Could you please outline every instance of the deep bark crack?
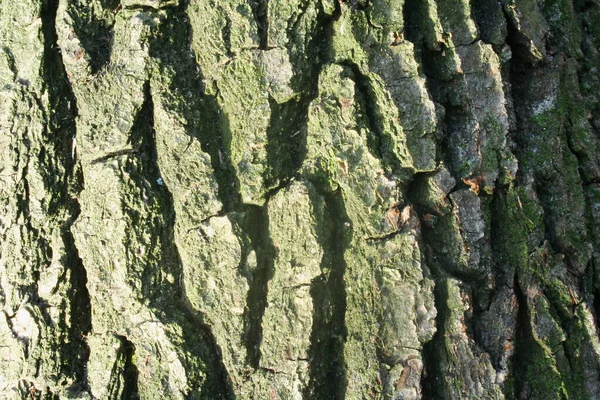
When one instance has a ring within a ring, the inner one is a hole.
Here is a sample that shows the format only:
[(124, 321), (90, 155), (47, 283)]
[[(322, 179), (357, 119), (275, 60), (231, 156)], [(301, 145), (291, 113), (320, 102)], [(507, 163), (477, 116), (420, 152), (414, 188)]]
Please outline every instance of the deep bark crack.
[(343, 198), (342, 189), (338, 188), (337, 192), (329, 193), (320, 193), (324, 198), (329, 218), (326, 223), (331, 227), (328, 237), (318, 238), (322, 242), (325, 253), (321, 262), (322, 274), (312, 281), (310, 293), (313, 300), (314, 317), (310, 340), (309, 357), (310, 384), (304, 390), (305, 397), (317, 399), (339, 399), (344, 398), (348, 384), (344, 359), (344, 346), (347, 334), (345, 319), (346, 311), (346, 293), (345, 274), (347, 267), (344, 255), (352, 239), (352, 230), (348, 231), (346, 224), (349, 220)]

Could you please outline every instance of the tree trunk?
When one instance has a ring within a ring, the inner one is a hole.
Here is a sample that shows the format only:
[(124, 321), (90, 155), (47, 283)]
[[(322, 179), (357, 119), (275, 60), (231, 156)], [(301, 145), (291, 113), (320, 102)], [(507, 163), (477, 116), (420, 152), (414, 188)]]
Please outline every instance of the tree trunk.
[(0, 0), (0, 327), (0, 392), (8, 399), (372, 399), (600, 399), (600, 101), (600, 2), (591, 0)]

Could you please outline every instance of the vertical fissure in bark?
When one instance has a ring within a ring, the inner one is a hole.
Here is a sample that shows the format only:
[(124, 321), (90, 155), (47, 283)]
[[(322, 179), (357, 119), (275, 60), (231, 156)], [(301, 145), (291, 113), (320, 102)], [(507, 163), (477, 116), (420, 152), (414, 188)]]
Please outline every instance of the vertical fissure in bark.
[(341, 17), (342, 12), (340, 3), (336, 1), (333, 15), (328, 15), (321, 7), (311, 31), (307, 35), (310, 39), (307, 44), (304, 52), (299, 52), (294, 43), (299, 40), (296, 36), (299, 24), (311, 5), (311, 1), (305, 1), (302, 5), (294, 23), (288, 22), (287, 34), (289, 41), (288, 49), (294, 70), (294, 77), (291, 82), (294, 90), (302, 92), (310, 99), (309, 103), (318, 96), (319, 86), (319, 77), (324, 66), (331, 62), (331, 48), (333, 44), (334, 28), (334, 23)]
[(66, 74), (57, 42), (57, 36), (55, 23), (59, 2), (55, 0), (47, 0), (42, 3), (41, 13), (42, 29), (44, 39), (43, 76), (49, 100), (49, 110), (45, 113), (46, 121), (44, 140), (48, 141), (46, 149), (40, 153), (40, 164), (44, 166), (43, 170), (45, 183), (51, 194), (49, 205), (49, 215), (60, 215), (62, 210), (66, 210), (67, 220), (62, 222), (60, 230), (65, 253), (61, 261), (68, 272), (69, 281), (65, 303), (69, 304), (70, 315), (61, 314), (62, 335), (65, 343), (59, 347), (62, 373), (75, 379), (78, 391), (89, 391), (86, 368), (90, 352), (85, 338), (92, 330), (91, 304), (90, 295), (87, 288), (87, 272), (79, 255), (72, 232), (71, 227), (80, 214), (80, 206), (74, 196), (81, 191), (83, 182), (80, 171), (76, 172), (73, 154), (73, 143), (76, 131), (75, 119), (77, 115), (77, 107), (76, 100)]
[[(307, 69), (304, 63), (293, 62), (295, 50), (291, 47), (288, 49), (291, 55), (295, 75), (291, 86), (301, 94), (283, 103), (277, 103), (274, 98), (269, 97), (271, 115), (267, 135), (267, 161), (269, 167), (265, 175), (265, 180), (267, 187), (272, 188), (267, 197), (271, 198), (276, 191), (287, 184), (296, 176), (304, 161), (307, 153), (307, 144), (309, 107), (314, 99), (318, 96), (319, 88), (319, 77), (323, 67), (329, 58), (328, 53), (333, 35), (332, 29), (334, 21), (340, 17), (341, 13), (340, 5), (336, 3), (336, 10), (333, 16), (326, 16), (321, 9), (314, 27), (312, 38), (307, 46), (306, 52), (310, 64)], [(300, 20), (310, 3), (304, 2), (296, 23)], [(292, 28), (288, 29), (288, 37), (292, 38), (295, 32), (295, 24), (291, 24)], [(256, 0), (267, 2), (269, 0)]]
[(67, 292), (67, 300), (70, 304), (70, 310), (69, 323), (64, 327), (68, 338), (64, 345), (60, 347), (61, 351), (62, 371), (66, 376), (74, 376), (81, 389), (89, 392), (89, 386), (87, 374), (87, 364), (90, 354), (90, 349), (86, 341), (86, 337), (92, 331), (92, 315), (90, 294), (87, 288), (87, 272), (79, 255), (71, 229), (72, 224), (79, 214), (79, 204), (75, 203), (77, 210), (76, 214), (64, 226), (61, 234), (65, 249), (65, 258), (63, 262), (66, 268), (70, 271), (69, 278), (69, 284)]
[(511, 83), (513, 79), (512, 73), (517, 71), (522, 72), (530, 69), (533, 65), (531, 58), (530, 60), (528, 45), (532, 44), (531, 40), (522, 32), (520, 30), (512, 16), (508, 14), (505, 4), (502, 8), (506, 20), (507, 32), (506, 43), (510, 48), (512, 53), (511, 62)]
[(574, 128), (574, 124), (570, 115), (566, 119), (564, 128), (566, 131), (566, 138), (565, 142), (571, 154), (577, 159), (578, 167), (578, 173), (582, 183), (582, 187), (588, 184), (593, 183), (600, 183), (600, 175), (595, 176), (590, 178), (586, 177), (585, 170), (586, 165), (589, 161), (587, 152), (583, 149), (577, 149), (575, 142), (577, 140), (572, 130)]
[[(155, 222), (161, 213), (162, 221), (172, 221), (173, 213), (170, 193), (164, 184), (160, 185), (157, 181), (161, 177), (157, 159), (156, 138), (154, 127), (154, 107), (151, 94), (150, 81), (145, 81), (143, 90), (144, 101), (135, 118), (129, 135), (128, 144), (132, 145), (133, 151), (126, 160), (123, 170), (134, 183), (138, 191), (133, 193), (141, 193), (141, 199), (128, 196), (123, 205), (124, 213), (129, 217), (130, 227), (132, 234), (127, 235), (125, 249), (128, 266), (138, 258), (137, 247), (133, 245), (138, 238), (143, 238), (149, 229), (154, 230), (150, 240), (152, 241), (151, 248), (155, 248), (160, 237), (154, 232), (160, 232), (163, 228)], [(141, 281), (141, 293), (148, 298), (153, 299), (158, 291), (161, 281), (160, 276), (162, 272), (155, 257), (147, 255), (151, 258), (138, 277)], [(136, 210), (138, 204), (124, 204), (128, 201), (135, 203), (143, 201), (147, 208), (148, 217)], [(132, 273), (139, 272), (131, 269)]]
[(344, 345), (347, 334), (345, 319), (346, 311), (346, 299), (345, 274), (347, 266), (344, 254), (352, 239), (352, 232), (348, 221), (350, 221), (345, 208), (342, 189), (338, 188), (334, 193), (321, 193), (324, 198), (329, 218), (326, 223), (330, 225), (331, 229), (328, 237), (319, 238), (325, 251), (321, 264), (321, 269), (323, 273), (312, 282), (310, 293), (313, 300), (314, 312), (309, 351), (309, 369), (310, 379), (309, 384), (305, 390), (305, 397), (316, 399), (343, 399), (348, 385), (346, 374), (344, 358)]
[[(182, 262), (175, 241), (173, 229), (174, 217), (162, 234), (162, 265), (172, 265), (175, 284), (164, 284), (160, 291), (169, 297), (160, 296), (152, 305), (158, 309), (160, 318), (165, 325), (173, 324), (181, 327), (183, 346), (177, 348), (180, 358), (183, 363), (190, 386), (190, 392), (204, 399), (235, 399), (235, 396), (230, 375), (223, 361), (222, 352), (209, 324), (205, 320), (204, 315), (191, 307), (182, 288), (178, 283), (183, 281)], [(194, 358), (198, 358), (204, 365), (200, 366)]]
[(225, 22), (222, 28), (221, 32), (226, 51), (227, 55), (229, 58), (233, 58), (234, 56), (231, 45), (231, 30), (232, 24), (231, 19), (228, 14), (225, 14)]
[(523, 289), (520, 275), (516, 273), (514, 287), (518, 305), (518, 311), (516, 331), (516, 344), (513, 370), (514, 374), (514, 395), (519, 398), (555, 398), (566, 399), (570, 397), (565, 387), (565, 379), (558, 370), (555, 359), (548, 357), (547, 350), (536, 340), (531, 321), (531, 316), (526, 295)]
[[(585, 330), (583, 330), (577, 320), (578, 317), (576, 308), (582, 305), (573, 305), (573, 312), (574, 315), (560, 320), (560, 325), (565, 333), (565, 339), (562, 343), (563, 351), (568, 363), (568, 367), (563, 375), (564, 377), (565, 387), (571, 398), (574, 398), (578, 395), (586, 393), (586, 365), (583, 358), (587, 358), (583, 349), (592, 339)], [(594, 375), (592, 371), (588, 371), (588, 376), (598, 375), (598, 368), (596, 365)]]
[(304, 94), (298, 98), (291, 99), (284, 103), (277, 103), (271, 96), (269, 99), (271, 114), (269, 126), (267, 132), (267, 162), (269, 167), (265, 177), (266, 187), (277, 187), (289, 183), (294, 177), (300, 168), (307, 154), (307, 147), (306, 143), (307, 133), (308, 108), (314, 96)]
[[(89, 55), (89, 61), (92, 74), (96, 74), (110, 63), (113, 43), (113, 29), (115, 21), (115, 15), (121, 4), (119, 0), (108, 0), (110, 1), (90, 2), (69, 2), (68, 6), (68, 11), (73, 23), (73, 30), (85, 52)], [(58, 5), (59, 0), (45, 0)]]
[(425, 343), (422, 350), (424, 367), (421, 379), (422, 395), (424, 400), (432, 400), (440, 398), (444, 398), (445, 391), (442, 378), (445, 374), (443, 369), (444, 363), (439, 351), (443, 351), (446, 333), (448, 292), (446, 285), (441, 284), (447, 278), (435, 278), (434, 303), (437, 311), (436, 322), (437, 329), (433, 337), (429, 342)]
[[(600, 57), (597, 51), (598, 45), (600, 41), (600, 31), (598, 31), (596, 21), (600, 20), (600, 4), (593, 1), (581, 0), (574, 3), (575, 7), (580, 19), (580, 23), (582, 34), (581, 48), (583, 55), (583, 62), (579, 63), (578, 75), (580, 84), (580, 91), (584, 98), (583, 102), (585, 103), (591, 116), (592, 127), (596, 135), (600, 138), (600, 104), (589, 100), (596, 97), (596, 92), (599, 85), (596, 79), (598, 66), (600, 63)], [(595, 85), (590, 83), (596, 81)]]
[(151, 41), (149, 54), (160, 61), (165, 70), (174, 70), (174, 75), (170, 87), (173, 91), (173, 97), (179, 97), (185, 100), (177, 106), (176, 113), (182, 115), (187, 123), (187, 132), (191, 140), (195, 139), (199, 140), (203, 151), (209, 154), (213, 171), (218, 184), (218, 194), (223, 206), (223, 213), (239, 210), (242, 203), (239, 188), (239, 181), (236, 175), (230, 155), (231, 134), (227, 118), (222, 111), (215, 96), (206, 94), (203, 74), (195, 59), (191, 46), (192, 30), (186, 10), (189, 4), (189, 0), (182, 0), (178, 7), (166, 9), (167, 15), (161, 25), (157, 37)]
[(252, 247), (256, 253), (257, 267), (250, 281), (250, 287), (246, 297), (247, 301), (244, 314), (244, 341), (247, 353), (246, 363), (254, 368), (258, 368), (260, 364), (261, 353), (260, 348), (262, 340), (262, 321), (268, 301), (268, 282), (273, 278), (275, 267), (275, 259), (277, 255), (277, 250), (271, 238), (269, 231), (269, 218), (266, 205), (262, 207), (251, 205), (244, 205), (245, 216), (242, 227), (250, 239)]
[(364, 75), (356, 64), (350, 61), (346, 61), (341, 64), (350, 68), (353, 74), (353, 79), (356, 85), (356, 90), (355, 95), (356, 99), (364, 108), (369, 126), (369, 134), (367, 138), (367, 145), (370, 151), (376, 158), (380, 159), (384, 166), (388, 166), (389, 161), (385, 156), (385, 150), (391, 148), (388, 143), (384, 143), (382, 121), (378, 117), (377, 102), (374, 95), (369, 78)]
[(132, 400), (139, 399), (138, 386), (138, 381), (139, 371), (134, 361), (135, 351), (135, 345), (125, 337), (117, 335), (116, 338), (120, 341), (120, 346), (117, 351), (117, 355), (111, 371), (110, 383), (108, 385), (108, 394), (110, 399)]
[(379, 159), (383, 167), (388, 171), (396, 174), (401, 172), (401, 162), (393, 152), (396, 139), (387, 132), (388, 128), (385, 127), (383, 119), (385, 118), (375, 94), (371, 78), (363, 73), (357, 64), (348, 59), (340, 64), (347, 67), (352, 71), (353, 76), (353, 80), (356, 84), (355, 99), (362, 107), (366, 116), (369, 129), (367, 140), (367, 146), (371, 154), (375, 157)]
[[(149, 220), (141, 221), (135, 213), (129, 213), (132, 219), (134, 232), (142, 236), (148, 231), (143, 230), (150, 228), (160, 248), (157, 258), (151, 258), (142, 273), (142, 292), (156, 310), (158, 316), (165, 325), (174, 323), (182, 327), (182, 333), (185, 345), (177, 349), (186, 368), (188, 379), (193, 382), (191, 390), (208, 398), (228, 399), (233, 398), (233, 390), (228, 372), (223, 362), (221, 351), (209, 325), (204, 320), (204, 316), (192, 308), (186, 298), (184, 288), (179, 285), (183, 280), (183, 267), (175, 239), (174, 229), (176, 218), (173, 197), (165, 182), (159, 184), (156, 179), (150, 179), (150, 184), (146, 183), (146, 177), (160, 177), (154, 125), (154, 108), (151, 91), (150, 82), (144, 83), (144, 102), (135, 120), (130, 139), (139, 159), (139, 168), (129, 168), (130, 177), (141, 190), (147, 192), (151, 203)], [(160, 278), (162, 274), (170, 273), (174, 276), (174, 284)], [(198, 359), (205, 364), (202, 371), (198, 371), (198, 365), (194, 358)], [(197, 387), (202, 380), (203, 373), (205, 381), (202, 387)]]
[[(50, 213), (55, 213), (68, 199), (70, 190), (74, 195), (82, 190), (82, 179), (75, 173), (76, 165), (75, 139), (76, 133), (77, 101), (66, 73), (61, 54), (61, 50), (57, 43), (56, 20), (58, 4), (58, 0), (45, 0), (43, 4), (41, 15), (44, 42), (43, 73), (45, 88), (48, 94), (49, 104), (49, 110), (45, 113), (48, 133), (45, 139), (51, 141), (54, 153), (45, 155), (51, 159), (45, 162), (48, 182), (46, 184), (54, 190), (51, 202), (49, 207)], [(52, 164), (56, 162), (60, 163), (65, 170), (64, 172)]]
[(404, 38), (415, 46), (415, 54), (421, 51), (422, 43), (422, 33), (419, 25), (422, 21), (419, 14), (423, 12), (423, 8), (426, 3), (420, 0), (405, 0), (402, 9), (404, 28)]
[[(595, 284), (593, 290), (593, 313), (595, 321), (596, 331), (597, 335), (600, 335), (600, 288)], [(592, 268), (593, 266), (592, 275), (592, 279), (597, 283), (600, 279), (598, 276), (600, 273), (600, 266), (596, 265), (596, 264), (592, 259)]]
[(253, 12), (255, 21), (257, 25), (259, 44), (259, 48), (262, 50), (267, 50), (269, 46), (268, 43), (268, 35), (269, 25), (268, 14), (269, 0), (249, 0), (249, 2)]
[(521, 287), (519, 281), (519, 275), (515, 273), (514, 280), (514, 289), (517, 301), (518, 309), (517, 313), (516, 330), (515, 356), (513, 358), (513, 367), (512, 369), (514, 377), (514, 394), (520, 398), (529, 398), (527, 397), (522, 397), (522, 395), (527, 394), (528, 389), (526, 386), (526, 364), (527, 362), (522, 355), (523, 347), (528, 341), (532, 341), (533, 339), (529, 330), (529, 319), (526, 301)]

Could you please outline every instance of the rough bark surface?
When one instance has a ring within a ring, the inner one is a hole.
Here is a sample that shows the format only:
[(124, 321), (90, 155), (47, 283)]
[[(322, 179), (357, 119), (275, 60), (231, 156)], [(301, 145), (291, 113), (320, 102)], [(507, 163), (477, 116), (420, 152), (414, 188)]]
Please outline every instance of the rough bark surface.
[(0, 397), (10, 399), (418, 399), (600, 399), (600, 98), (600, 2), (587, 0), (0, 0)]

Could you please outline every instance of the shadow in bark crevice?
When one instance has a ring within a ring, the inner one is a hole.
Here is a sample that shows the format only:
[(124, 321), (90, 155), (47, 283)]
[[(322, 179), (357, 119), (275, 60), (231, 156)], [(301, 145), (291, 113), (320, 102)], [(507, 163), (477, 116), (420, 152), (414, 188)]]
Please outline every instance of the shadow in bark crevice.
[(372, 155), (380, 160), (383, 167), (390, 173), (399, 174), (403, 176), (410, 176), (411, 172), (403, 171), (402, 162), (392, 150), (395, 146), (396, 142), (396, 138), (389, 134), (383, 122), (385, 117), (377, 100), (375, 92), (371, 78), (363, 73), (357, 64), (352, 61), (345, 61), (340, 64), (350, 69), (353, 76), (350, 78), (356, 83), (355, 99), (361, 106), (364, 110), (369, 129), (369, 134), (367, 138), (367, 145)]
[(319, 77), (324, 65), (329, 62), (333, 35), (333, 24), (341, 15), (341, 7), (338, 3), (332, 16), (326, 15), (322, 9), (318, 10), (318, 15), (308, 35), (311, 39), (306, 45), (305, 52), (299, 53), (294, 46), (296, 38), (296, 25), (301, 19), (311, 3), (307, 1), (302, 7), (297, 19), (288, 30), (289, 44), (287, 48), (294, 73), (291, 83), (292, 89), (299, 94), (295, 97), (283, 103), (277, 103), (273, 97), (269, 97), (271, 115), (267, 135), (267, 143), (266, 147), (268, 168), (263, 177), (266, 185), (270, 190), (267, 196), (267, 200), (295, 178), (305, 159), (307, 153), (308, 117), (310, 105), (318, 97), (319, 83)]
[[(79, 40), (85, 52), (89, 54), (89, 61), (92, 74), (97, 74), (99, 71), (110, 63), (113, 44), (114, 39), (113, 34), (113, 29), (115, 22), (115, 15), (121, 4), (120, 0), (102, 0), (98, 2), (90, 2), (68, 1), (67, 12), (73, 23), (72, 27), (75, 34)], [(46, 0), (49, 1), (58, 3), (58, 0)]]
[(291, 99), (284, 103), (277, 103), (271, 96), (269, 99), (271, 114), (269, 126), (267, 132), (267, 142), (266, 147), (268, 168), (264, 175), (265, 185), (270, 188), (275, 188), (267, 197), (272, 197), (276, 189), (287, 185), (295, 176), (302, 165), (307, 153), (306, 143), (308, 112), (309, 105), (315, 96), (303, 95), (298, 98)]
[[(346, 304), (346, 290), (344, 276), (347, 267), (344, 254), (352, 239), (352, 229), (347, 225), (350, 220), (346, 211), (341, 188), (331, 193), (325, 193), (317, 190), (319, 196), (322, 196), (327, 212), (322, 228), (318, 232), (318, 240), (325, 251), (320, 266), (322, 274), (312, 281), (310, 291), (313, 302), (314, 315), (310, 338), (309, 359), (309, 384), (304, 390), (304, 394), (307, 398), (316, 399), (344, 399), (348, 383), (344, 358), (344, 346), (347, 335), (347, 330), (345, 322)], [(312, 192), (311, 201), (318, 201)]]
[(108, 396), (112, 399), (117, 399), (120, 393), (120, 399), (125, 400), (132, 400), (139, 399), (138, 386), (138, 380), (139, 372), (137, 367), (134, 362), (135, 350), (135, 345), (125, 337), (117, 335), (116, 338), (120, 341), (120, 346), (117, 352), (116, 360), (111, 371), (111, 375), (108, 387)]
[[(45, 112), (46, 126), (46, 132), (44, 136), (48, 141), (52, 152), (47, 152), (39, 155), (40, 162), (44, 167), (43, 169), (46, 187), (51, 188), (53, 193), (49, 206), (49, 213), (58, 214), (60, 208), (71, 201), (71, 196), (76, 196), (83, 188), (81, 171), (76, 168), (74, 142), (76, 134), (76, 119), (78, 114), (77, 101), (67, 75), (62, 59), (61, 50), (57, 43), (56, 20), (58, 4), (58, 0), (48, 0), (43, 3), (41, 11), (42, 28), (44, 39), (44, 49), (42, 74), (49, 101), (49, 110)], [(72, 216), (75, 211), (69, 212)]]
[(182, 0), (178, 7), (166, 9), (167, 15), (160, 25), (160, 31), (150, 44), (149, 55), (160, 62), (160, 68), (164, 68), (165, 75), (174, 75), (168, 90), (173, 101), (166, 105), (172, 108), (174, 114), (182, 115), (187, 123), (186, 130), (191, 139), (197, 139), (200, 143), (203, 151), (209, 154), (213, 171), (217, 180), (219, 197), (223, 205), (223, 212), (239, 211), (242, 204), (239, 188), (239, 182), (230, 156), (231, 142), (231, 133), (228, 120), (220, 108), (216, 96), (206, 94), (204, 77), (198, 64), (191, 46), (192, 29), (187, 14), (188, 0)]
[(269, 25), (268, 14), (269, 0), (249, 0), (249, 3), (252, 9), (254, 16), (255, 21), (257, 25), (258, 30), (259, 48), (262, 50), (268, 50), (268, 35)]
[[(66, 376), (73, 376), (85, 391), (89, 391), (87, 371), (87, 364), (90, 354), (90, 349), (86, 342), (85, 338), (92, 330), (92, 315), (90, 295), (87, 286), (87, 272), (79, 255), (73, 235), (70, 229), (72, 222), (68, 222), (63, 229), (61, 234), (65, 248), (65, 257), (62, 261), (69, 273), (69, 283), (66, 301), (70, 303), (71, 316), (62, 315), (61, 324), (66, 334), (62, 340), (64, 344), (61, 348), (63, 360), (61, 369)], [(79, 214), (79, 209), (73, 219), (74, 221)]]
[(514, 288), (518, 303), (518, 311), (516, 335), (515, 355), (513, 359), (514, 383), (514, 393), (516, 398), (569, 398), (553, 359), (548, 358), (544, 350), (536, 340), (531, 323), (531, 317), (529, 307), (520, 280), (518, 272), (515, 276)]
[[(181, 327), (181, 334), (174, 337), (176, 342), (183, 340), (182, 346), (177, 348), (180, 359), (185, 367), (191, 393), (207, 399), (233, 399), (234, 394), (227, 370), (223, 363), (221, 351), (209, 325), (205, 322), (203, 314), (193, 309), (187, 300), (183, 284), (183, 267), (174, 236), (175, 214), (173, 197), (166, 184), (157, 179), (160, 175), (160, 168), (158, 164), (154, 124), (153, 104), (150, 83), (146, 82), (144, 88), (144, 102), (136, 118), (130, 134), (131, 145), (138, 150), (131, 154), (123, 169), (140, 192), (144, 194), (146, 213), (142, 214), (126, 204), (122, 205), (129, 218), (130, 226), (133, 236), (132, 240), (143, 242), (146, 235), (151, 232), (152, 241), (149, 254), (144, 256), (142, 272), (130, 269), (130, 274), (138, 274), (137, 278), (142, 284), (142, 294), (150, 303), (158, 317), (165, 326), (175, 325)], [(136, 264), (131, 261), (139, 257), (132, 246), (126, 246), (128, 264)], [(168, 274), (174, 276), (173, 283), (162, 278)], [(148, 219), (143, 217), (149, 213)]]
[(246, 305), (244, 315), (244, 330), (243, 339), (247, 350), (246, 363), (254, 368), (259, 368), (261, 355), (260, 347), (262, 340), (262, 321), (268, 301), (268, 283), (273, 277), (275, 270), (275, 259), (278, 253), (269, 234), (269, 218), (266, 205), (262, 207), (251, 205), (244, 205), (244, 212), (245, 216), (243, 222), (244, 230), (250, 239), (252, 247), (256, 253), (257, 267), (253, 273), (250, 286), (246, 298)]
[(428, 342), (424, 344), (422, 353), (424, 366), (423, 372), (421, 377), (422, 397), (425, 400), (430, 400), (444, 398), (445, 390), (443, 380), (444, 372), (442, 368), (443, 363), (441, 355), (445, 348), (444, 344), (446, 335), (447, 311), (448, 294), (446, 285), (441, 284), (446, 278), (439, 278), (435, 280), (434, 299), (435, 306), (438, 312), (436, 318), (436, 324), (437, 330), (432, 339)]
[[(47, 0), (42, 3), (41, 14), (44, 49), (42, 72), (49, 102), (49, 112), (45, 112), (46, 123), (44, 136), (49, 151), (43, 150), (39, 155), (45, 185), (51, 193), (48, 209), (49, 214), (58, 218), (66, 211), (66, 220), (60, 221), (60, 230), (65, 252), (61, 260), (66, 269), (59, 278), (57, 286), (63, 286), (68, 275), (67, 295), (60, 310), (70, 310), (70, 315), (66, 316), (66, 311), (61, 312), (59, 327), (60, 341), (65, 344), (59, 346), (61, 370), (64, 375), (74, 378), (75, 384), (68, 390), (75, 393), (89, 391), (89, 387), (86, 367), (89, 358), (90, 350), (84, 339), (92, 330), (91, 301), (87, 286), (87, 273), (81, 259), (70, 228), (80, 213), (80, 207), (75, 197), (83, 188), (83, 178), (80, 169), (76, 168), (73, 145), (76, 132), (77, 103), (66, 73), (59, 48), (57, 44), (56, 19), (59, 0)], [(48, 321), (48, 326), (54, 325)]]

